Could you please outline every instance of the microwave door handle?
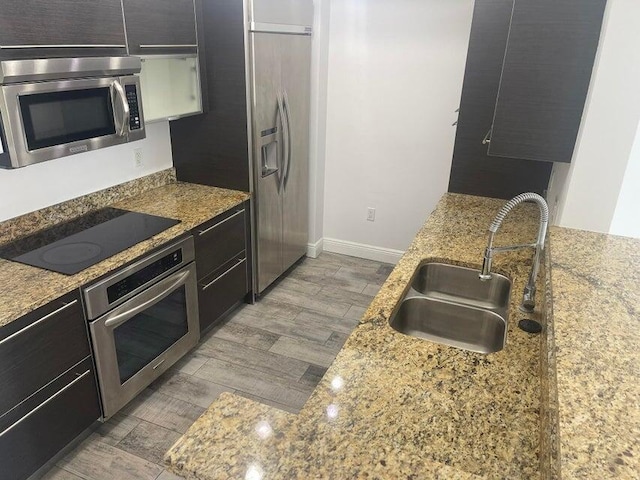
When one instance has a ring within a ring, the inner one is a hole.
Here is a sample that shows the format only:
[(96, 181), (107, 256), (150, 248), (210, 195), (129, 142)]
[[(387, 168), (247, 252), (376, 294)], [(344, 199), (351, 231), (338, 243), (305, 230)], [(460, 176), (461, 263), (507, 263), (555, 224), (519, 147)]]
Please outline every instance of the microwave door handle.
[(185, 284), (191, 273), (190, 269), (171, 276), (155, 285), (156, 288), (162, 288), (161, 292), (144, 301), (133, 308), (122, 311), (118, 308), (106, 316), (104, 326), (110, 328), (115, 328), (123, 323), (127, 321), (146, 309), (162, 300), (173, 292), (176, 288)]
[[(121, 123), (116, 125), (117, 131), (117, 135), (121, 137), (125, 136), (130, 120), (130, 110), (125, 91), (121, 83), (116, 79), (112, 84), (115, 100), (120, 102), (122, 109), (123, 113), (123, 117)], [(118, 119), (116, 114), (116, 124)], [(114, 114), (115, 112), (115, 105), (114, 107)]]

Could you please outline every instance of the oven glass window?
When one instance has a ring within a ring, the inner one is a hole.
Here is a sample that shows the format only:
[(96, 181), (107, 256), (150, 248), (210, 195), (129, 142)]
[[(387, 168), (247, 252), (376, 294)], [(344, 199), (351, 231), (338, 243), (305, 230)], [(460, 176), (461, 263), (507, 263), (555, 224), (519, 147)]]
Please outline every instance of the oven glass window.
[(102, 136), (115, 134), (115, 125), (110, 91), (108, 87), (81, 90), (73, 90), (20, 96), (19, 100), (27, 143), (30, 151), (53, 146)]
[(114, 337), (121, 385), (154, 360), (188, 332), (186, 297), (186, 291), (184, 285), (160, 301), (114, 329)]

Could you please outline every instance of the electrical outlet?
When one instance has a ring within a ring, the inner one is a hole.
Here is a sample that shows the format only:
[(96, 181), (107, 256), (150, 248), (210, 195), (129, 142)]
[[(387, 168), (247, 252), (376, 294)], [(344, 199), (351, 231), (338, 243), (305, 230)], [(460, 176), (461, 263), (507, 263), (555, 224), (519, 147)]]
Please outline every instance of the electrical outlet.
[(373, 208), (369, 207), (367, 210), (367, 220), (373, 222), (375, 221), (375, 216), (376, 212), (375, 208)]
[(140, 168), (144, 166), (143, 157), (143, 149), (141, 148), (137, 148), (135, 149), (134, 150), (134, 165), (136, 168)]

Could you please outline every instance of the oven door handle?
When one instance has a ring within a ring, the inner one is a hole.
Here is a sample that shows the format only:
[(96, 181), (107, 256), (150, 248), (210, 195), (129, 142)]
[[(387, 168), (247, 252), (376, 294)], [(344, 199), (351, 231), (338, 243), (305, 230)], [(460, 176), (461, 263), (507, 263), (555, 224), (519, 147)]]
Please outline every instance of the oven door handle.
[[(133, 308), (129, 309), (122, 312), (118, 308), (106, 316), (104, 326), (108, 328), (115, 328), (166, 297), (172, 293), (176, 288), (185, 284), (188, 280), (191, 274), (191, 270), (185, 270), (171, 276), (163, 280), (150, 289), (155, 289), (162, 288), (161, 292), (146, 300)], [(144, 292), (139, 295), (145, 296)]]
[[(116, 79), (112, 84), (115, 99), (119, 101), (123, 112), (122, 116), (121, 123), (116, 125), (117, 130), (116, 134), (121, 137), (125, 136), (127, 132), (127, 128), (129, 124), (130, 120), (130, 110), (128, 102), (125, 91), (121, 83)], [(114, 107), (114, 114), (117, 121), (117, 114), (115, 110), (115, 104)]]

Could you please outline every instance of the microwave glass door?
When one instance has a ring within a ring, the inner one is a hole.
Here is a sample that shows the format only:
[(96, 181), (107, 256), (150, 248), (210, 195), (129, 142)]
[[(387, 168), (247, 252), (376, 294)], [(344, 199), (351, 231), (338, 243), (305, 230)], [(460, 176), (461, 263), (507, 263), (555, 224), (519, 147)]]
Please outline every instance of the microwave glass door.
[(120, 380), (121, 385), (149, 364), (188, 333), (189, 327), (187, 315), (186, 294), (185, 286), (183, 286), (166, 297), (133, 317), (114, 329), (113, 333)]
[(19, 101), (25, 135), (29, 151), (109, 135), (113, 135), (116, 131), (111, 94), (111, 89), (107, 87), (30, 94), (20, 96)]

